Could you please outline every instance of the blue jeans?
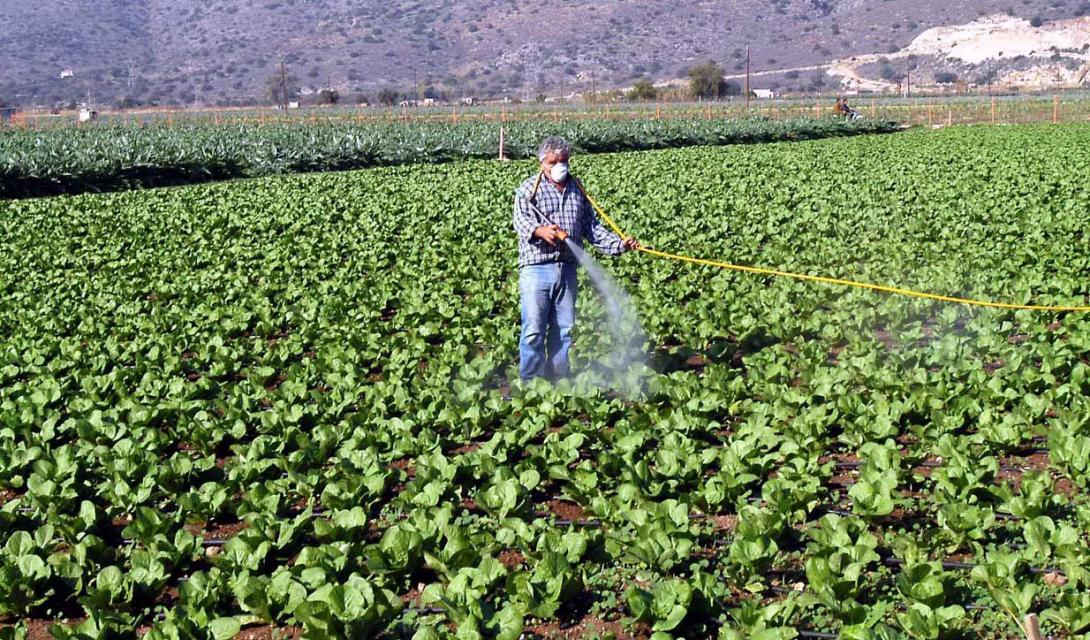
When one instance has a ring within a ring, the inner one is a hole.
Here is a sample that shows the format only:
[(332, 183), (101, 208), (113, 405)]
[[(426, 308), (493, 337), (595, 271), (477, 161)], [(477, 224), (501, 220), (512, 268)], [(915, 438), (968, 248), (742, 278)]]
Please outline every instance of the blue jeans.
[(575, 317), (577, 287), (576, 264), (567, 262), (522, 266), (519, 271), (519, 284), (521, 303), (521, 333), (519, 347), (520, 360), (519, 373), (521, 379), (526, 380), (537, 377), (555, 378), (568, 376), (570, 372), (569, 354)]

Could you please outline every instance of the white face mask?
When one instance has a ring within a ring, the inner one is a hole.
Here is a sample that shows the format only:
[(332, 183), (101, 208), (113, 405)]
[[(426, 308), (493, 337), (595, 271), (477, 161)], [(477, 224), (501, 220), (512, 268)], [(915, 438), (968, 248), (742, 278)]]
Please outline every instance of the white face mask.
[(569, 168), (567, 163), (559, 162), (554, 164), (551, 170), (550, 176), (554, 182), (561, 183), (565, 181), (569, 174)]

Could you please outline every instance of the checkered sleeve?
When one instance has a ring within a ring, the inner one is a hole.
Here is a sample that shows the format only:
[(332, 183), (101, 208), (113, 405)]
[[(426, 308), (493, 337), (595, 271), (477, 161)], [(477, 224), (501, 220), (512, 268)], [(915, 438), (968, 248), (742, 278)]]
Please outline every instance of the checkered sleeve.
[(514, 229), (518, 237), (520, 244), (527, 244), (539, 242), (538, 238), (533, 237), (533, 233), (540, 224), (536, 220), (534, 215), (530, 208), (525, 196), (519, 191), (516, 195), (514, 203), (513, 220)]

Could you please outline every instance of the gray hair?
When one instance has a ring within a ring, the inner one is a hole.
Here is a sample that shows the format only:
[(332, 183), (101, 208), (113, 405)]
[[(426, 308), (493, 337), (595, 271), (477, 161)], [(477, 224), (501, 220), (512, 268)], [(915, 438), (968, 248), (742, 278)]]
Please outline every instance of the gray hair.
[(549, 136), (543, 140), (538, 152), (538, 159), (543, 162), (546, 156), (551, 153), (568, 156), (570, 156), (572, 149), (571, 144), (561, 137), (557, 136)]

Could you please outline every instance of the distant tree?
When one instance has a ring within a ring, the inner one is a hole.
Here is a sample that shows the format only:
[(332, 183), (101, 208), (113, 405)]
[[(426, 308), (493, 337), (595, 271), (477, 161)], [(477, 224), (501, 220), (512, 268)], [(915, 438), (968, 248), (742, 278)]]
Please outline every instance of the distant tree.
[(952, 72), (939, 72), (935, 74), (935, 82), (941, 84), (952, 84), (958, 82), (959, 78), (957, 74)]
[(975, 82), (979, 85), (988, 85), (993, 83), (997, 78), (997, 71), (993, 68), (989, 67), (982, 70), (977, 76)]
[(423, 97), (438, 100), (448, 100), (449, 97), (447, 92), (443, 89), (430, 84), (425, 86), (423, 92)]
[(378, 93), (376, 98), (378, 103), (387, 106), (392, 106), (398, 103), (401, 99), (401, 94), (396, 90), (389, 88), (384, 88)]
[(1031, 26), (1035, 28), (1042, 26), (1043, 22), (1042, 18), (1039, 16), (1034, 16), (1030, 22)]
[(639, 101), (646, 101), (655, 100), (659, 94), (651, 79), (645, 77), (637, 79), (627, 94), (628, 100)]
[(336, 105), (340, 100), (340, 95), (338, 91), (334, 89), (322, 89), (316, 94), (315, 103), (319, 105)]
[(709, 99), (722, 97), (727, 94), (727, 88), (723, 70), (719, 65), (711, 61), (689, 68), (688, 73), (690, 88), (690, 94), (695, 98)]
[(117, 109), (130, 109), (137, 106), (137, 101), (131, 96), (121, 96), (115, 100), (114, 105)]
[(267, 83), (267, 96), (274, 104), (283, 105), (297, 98), (299, 92), (297, 79), (289, 73), (283, 79), (278, 71), (269, 76)]

